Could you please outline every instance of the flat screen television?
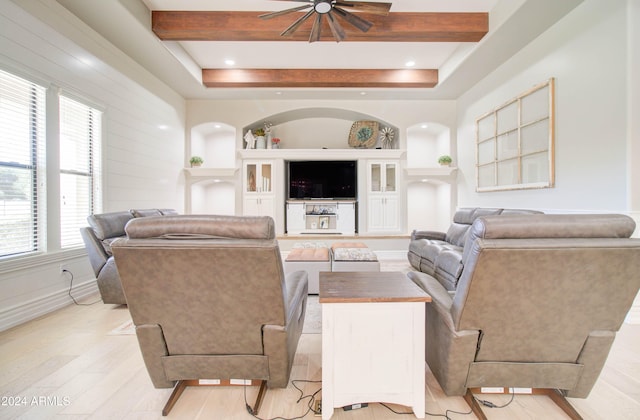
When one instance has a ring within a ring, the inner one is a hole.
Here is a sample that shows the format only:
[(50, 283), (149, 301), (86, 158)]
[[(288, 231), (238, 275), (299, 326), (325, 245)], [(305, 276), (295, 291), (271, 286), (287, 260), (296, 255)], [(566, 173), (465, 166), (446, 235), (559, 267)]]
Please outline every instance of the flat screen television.
[(288, 194), (288, 199), (356, 199), (357, 195), (357, 161), (288, 161), (288, 185), (289, 189)]

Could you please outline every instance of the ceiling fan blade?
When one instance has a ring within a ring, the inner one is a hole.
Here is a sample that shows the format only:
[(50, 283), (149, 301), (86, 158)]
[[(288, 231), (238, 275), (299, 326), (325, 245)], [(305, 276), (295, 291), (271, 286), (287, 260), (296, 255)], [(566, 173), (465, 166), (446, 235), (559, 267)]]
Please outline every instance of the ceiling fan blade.
[(341, 7), (351, 11), (364, 12), (368, 13), (377, 14), (388, 15), (391, 7), (393, 3), (372, 2), (360, 1), (356, 2), (348, 1), (336, 0), (335, 6)]
[(293, 34), (303, 22), (313, 14), (315, 13), (314, 9), (311, 9), (304, 15), (298, 19), (291, 25), (281, 33), (281, 36), (285, 36)]
[(344, 19), (349, 23), (357, 28), (363, 32), (367, 32), (373, 25), (372, 23), (358, 16), (340, 8), (341, 7), (334, 6), (332, 10), (334, 12)]
[(294, 12), (303, 10), (311, 6), (309, 5), (303, 5), (305, 6), (301, 6), (293, 8), (280, 11), (273, 12), (260, 15), (258, 17), (262, 19), (269, 19), (288, 14)]
[(344, 30), (340, 24), (331, 13), (328, 13), (327, 16), (329, 25), (332, 32), (337, 42), (341, 41), (345, 38), (345, 34)]
[(322, 18), (323, 14), (317, 12), (316, 17), (316, 18), (313, 25), (309, 40), (310, 43), (319, 41), (320, 40), (321, 32)]

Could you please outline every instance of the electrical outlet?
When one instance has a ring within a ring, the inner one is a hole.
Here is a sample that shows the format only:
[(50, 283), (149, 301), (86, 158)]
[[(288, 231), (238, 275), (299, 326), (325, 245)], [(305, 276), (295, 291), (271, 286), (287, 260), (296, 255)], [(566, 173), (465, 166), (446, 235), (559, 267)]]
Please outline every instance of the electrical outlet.
[(321, 416), (322, 414), (322, 401), (320, 400), (315, 400), (313, 408), (314, 414), (316, 416)]
[(69, 268), (67, 264), (62, 264), (59, 266), (60, 270), (59, 269), (60, 274), (64, 274), (65, 271), (69, 271)]

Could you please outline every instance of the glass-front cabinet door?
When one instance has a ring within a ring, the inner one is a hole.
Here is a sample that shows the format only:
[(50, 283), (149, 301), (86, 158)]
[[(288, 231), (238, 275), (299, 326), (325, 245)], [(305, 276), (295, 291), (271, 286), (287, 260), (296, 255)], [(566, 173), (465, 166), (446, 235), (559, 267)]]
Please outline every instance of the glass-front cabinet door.
[(245, 192), (248, 193), (271, 193), (273, 190), (273, 186), (272, 182), (273, 178), (273, 166), (271, 162), (245, 162), (244, 178)]
[(397, 191), (397, 184), (398, 162), (371, 162), (369, 165), (369, 192), (376, 193), (391, 193)]

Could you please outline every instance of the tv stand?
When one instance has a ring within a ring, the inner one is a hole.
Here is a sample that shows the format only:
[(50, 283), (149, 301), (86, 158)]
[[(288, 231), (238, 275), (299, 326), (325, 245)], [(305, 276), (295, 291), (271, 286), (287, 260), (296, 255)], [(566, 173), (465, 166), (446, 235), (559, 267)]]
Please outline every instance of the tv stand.
[(356, 232), (356, 200), (349, 200), (308, 199), (310, 200), (289, 200), (286, 204), (286, 230), (288, 234), (337, 234), (354, 235)]

